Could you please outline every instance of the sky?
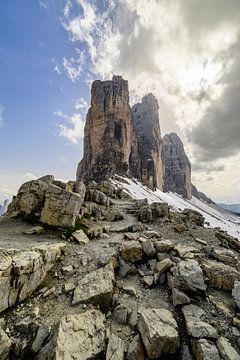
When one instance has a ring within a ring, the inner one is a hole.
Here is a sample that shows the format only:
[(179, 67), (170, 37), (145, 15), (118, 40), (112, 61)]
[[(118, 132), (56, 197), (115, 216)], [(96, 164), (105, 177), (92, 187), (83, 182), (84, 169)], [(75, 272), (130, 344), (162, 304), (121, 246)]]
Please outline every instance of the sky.
[(77, 166), (82, 157), (82, 145), (85, 117), (89, 105), (91, 82), (95, 79), (111, 79), (114, 74), (121, 75), (129, 81), (130, 99), (132, 105), (149, 92), (153, 93), (159, 101), (159, 114), (162, 134), (174, 131), (181, 137), (192, 165), (192, 180), (197, 187), (217, 202), (240, 202), (240, 6), (240, 0), (48, 0), (2, 0), (0, 4), (0, 153), (0, 202), (14, 194), (21, 183), (50, 173), (63, 180), (74, 179)]

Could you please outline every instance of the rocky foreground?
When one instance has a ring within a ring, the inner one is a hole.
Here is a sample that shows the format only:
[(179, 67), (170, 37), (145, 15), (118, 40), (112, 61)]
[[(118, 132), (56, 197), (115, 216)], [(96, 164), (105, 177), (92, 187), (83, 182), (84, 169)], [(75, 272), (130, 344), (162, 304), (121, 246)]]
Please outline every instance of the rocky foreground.
[(23, 185), (0, 222), (0, 359), (74, 360), (100, 359), (117, 360), (130, 359), (174, 359), (235, 360), (240, 359), (240, 245), (238, 241), (219, 229), (205, 228), (203, 215), (188, 209), (180, 213), (172, 212), (167, 204), (161, 203), (148, 204), (146, 200), (136, 201), (129, 198), (121, 191), (114, 188), (109, 182), (91, 183), (86, 188), (84, 184), (71, 182), (66, 184), (55, 180), (50, 175)]

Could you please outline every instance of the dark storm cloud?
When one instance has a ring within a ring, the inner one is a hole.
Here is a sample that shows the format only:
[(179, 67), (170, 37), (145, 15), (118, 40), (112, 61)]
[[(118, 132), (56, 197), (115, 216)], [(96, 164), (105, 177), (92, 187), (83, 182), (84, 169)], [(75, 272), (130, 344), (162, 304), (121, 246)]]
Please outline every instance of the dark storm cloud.
[(195, 143), (195, 154), (197, 159), (206, 161), (210, 161), (235, 155), (240, 152), (240, 77), (240, 40), (238, 40), (228, 52), (228, 60), (232, 59), (233, 63), (230, 70), (225, 72), (220, 83), (226, 87), (221, 96), (217, 101), (211, 103), (206, 113), (197, 126), (192, 131), (189, 135), (189, 138), (194, 145)]

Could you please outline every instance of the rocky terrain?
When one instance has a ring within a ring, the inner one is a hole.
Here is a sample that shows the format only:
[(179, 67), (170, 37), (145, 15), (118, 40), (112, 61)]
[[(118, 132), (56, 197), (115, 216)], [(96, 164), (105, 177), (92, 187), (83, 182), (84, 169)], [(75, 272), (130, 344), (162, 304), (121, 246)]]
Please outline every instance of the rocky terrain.
[(173, 213), (167, 203), (149, 203), (145, 200), (133, 200), (122, 190), (105, 181), (97, 183), (91, 182), (86, 186), (78, 182), (65, 183), (57, 181), (50, 175), (30, 182), (22, 186), (0, 222), (0, 310), (1, 314), (0, 329), (0, 359), (76, 360), (99, 359), (205, 359), (240, 359), (240, 298), (239, 241), (222, 231), (205, 227), (204, 218), (199, 212), (188, 209)]

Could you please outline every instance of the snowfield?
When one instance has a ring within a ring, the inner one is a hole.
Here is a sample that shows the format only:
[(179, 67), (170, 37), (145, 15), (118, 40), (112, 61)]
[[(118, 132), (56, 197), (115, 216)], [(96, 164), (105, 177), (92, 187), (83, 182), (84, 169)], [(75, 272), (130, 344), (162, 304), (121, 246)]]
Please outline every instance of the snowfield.
[(183, 210), (186, 208), (196, 210), (202, 214), (205, 218), (206, 226), (209, 226), (213, 228), (217, 227), (228, 232), (231, 235), (239, 239), (240, 241), (240, 218), (214, 204), (208, 204), (194, 197), (190, 200), (184, 199), (179, 195), (171, 192), (165, 193), (159, 190), (153, 191), (146, 187), (136, 180), (118, 176), (117, 179), (112, 180), (112, 183), (118, 188), (124, 189), (133, 199), (142, 199), (146, 198), (149, 203), (158, 202), (164, 202), (168, 203), (172, 210), (179, 211)]

